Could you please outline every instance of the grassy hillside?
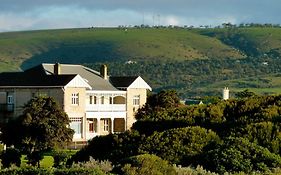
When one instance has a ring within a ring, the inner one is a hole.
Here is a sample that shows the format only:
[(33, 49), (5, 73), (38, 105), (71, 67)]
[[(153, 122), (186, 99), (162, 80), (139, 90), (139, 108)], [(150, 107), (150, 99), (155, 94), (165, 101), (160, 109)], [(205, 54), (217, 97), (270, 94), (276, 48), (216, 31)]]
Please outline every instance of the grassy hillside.
[[(225, 86), (229, 86), (232, 91), (239, 91), (247, 88), (255, 91), (259, 93), (280, 93), (281, 86), (279, 74), (281, 70), (278, 65), (281, 65), (281, 28), (228, 28), (212, 29), (150, 28), (102, 28), (80, 29), (47, 30), (35, 31), (0, 33), (0, 71), (13, 71), (30, 67), (43, 62), (52, 62), (84, 64), (93, 68), (97, 69), (100, 64), (107, 63), (110, 67), (110, 73), (113, 75), (141, 75), (157, 90), (171, 88), (177, 89), (183, 97), (191, 96), (214, 95), (220, 95), (221, 89)], [(129, 60), (135, 61), (135, 64), (123, 64)]]
[[(242, 58), (243, 56), (239, 51), (222, 43), (219, 39), (202, 35), (183, 29), (139, 29), (133, 28), (126, 31), (123, 29), (112, 29), (99, 28), (95, 29), (78, 29), (56, 30), (22, 32), (0, 33), (0, 56), (2, 67), (1, 71), (12, 70), (18, 67), (23, 63), (23, 67), (26, 67), (43, 62), (49, 62), (84, 63), (91, 63), (96, 61), (113, 60), (144, 59), (161, 59), (184, 60), (208, 58), (223, 58), (227, 57), (236, 58)], [(13, 66), (5, 66), (10, 63)]]

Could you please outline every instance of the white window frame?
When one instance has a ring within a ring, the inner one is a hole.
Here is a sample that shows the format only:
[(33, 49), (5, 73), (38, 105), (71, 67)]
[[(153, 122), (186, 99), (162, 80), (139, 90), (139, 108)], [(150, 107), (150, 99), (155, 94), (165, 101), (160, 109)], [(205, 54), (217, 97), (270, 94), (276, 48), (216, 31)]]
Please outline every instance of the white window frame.
[(71, 104), (74, 105), (79, 105), (79, 93), (72, 93), (71, 98)]
[(133, 98), (133, 106), (139, 106), (140, 104), (140, 95), (134, 95)]
[[(76, 132), (73, 134), (80, 134), (78, 135), (82, 134), (82, 118), (70, 118), (70, 124), (70, 128), (74, 130)], [(79, 126), (79, 130), (77, 133), (74, 128), (71, 127), (72, 126), (74, 125), (72, 124), (79, 124), (76, 126)]]

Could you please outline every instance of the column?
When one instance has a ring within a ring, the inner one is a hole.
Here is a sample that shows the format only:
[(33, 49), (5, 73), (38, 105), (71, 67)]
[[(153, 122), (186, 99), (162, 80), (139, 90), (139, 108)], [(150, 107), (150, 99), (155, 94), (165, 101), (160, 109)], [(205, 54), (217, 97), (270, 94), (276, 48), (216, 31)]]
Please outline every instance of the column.
[(114, 118), (111, 118), (111, 132), (113, 135), (114, 131)]
[(97, 135), (100, 135), (100, 118), (97, 118), (97, 126), (96, 131)]

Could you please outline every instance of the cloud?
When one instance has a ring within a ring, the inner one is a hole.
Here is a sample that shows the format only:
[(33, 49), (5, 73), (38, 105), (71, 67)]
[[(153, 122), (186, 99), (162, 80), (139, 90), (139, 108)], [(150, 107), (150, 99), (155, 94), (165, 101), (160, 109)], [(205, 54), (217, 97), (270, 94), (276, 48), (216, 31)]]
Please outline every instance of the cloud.
[(224, 22), (239, 23), (255, 22), (258, 23), (281, 23), (279, 8), (281, 5), (281, 0), (269, 0), (265, 1), (249, 0), (161, 0), (141, 0), (137, 1), (131, 0), (20, 0), (1, 0), (0, 23), (0, 31), (24, 30), (35, 29), (55, 28), (76, 27), (101, 26), (136, 25), (144, 23), (150, 25), (170, 25), (192, 25), (196, 26), (203, 25), (218, 25)]

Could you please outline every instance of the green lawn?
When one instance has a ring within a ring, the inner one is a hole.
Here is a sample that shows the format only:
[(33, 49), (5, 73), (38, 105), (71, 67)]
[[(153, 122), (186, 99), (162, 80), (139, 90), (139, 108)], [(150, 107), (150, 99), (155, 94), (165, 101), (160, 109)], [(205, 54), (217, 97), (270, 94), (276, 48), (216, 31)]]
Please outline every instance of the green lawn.
[[(40, 167), (47, 168), (52, 167), (54, 163), (54, 160), (52, 156), (48, 155), (49, 156), (44, 156), (43, 160), (40, 161)], [(22, 155), (21, 160), (21, 166), (23, 167), (27, 166), (27, 164), (26, 155)]]

